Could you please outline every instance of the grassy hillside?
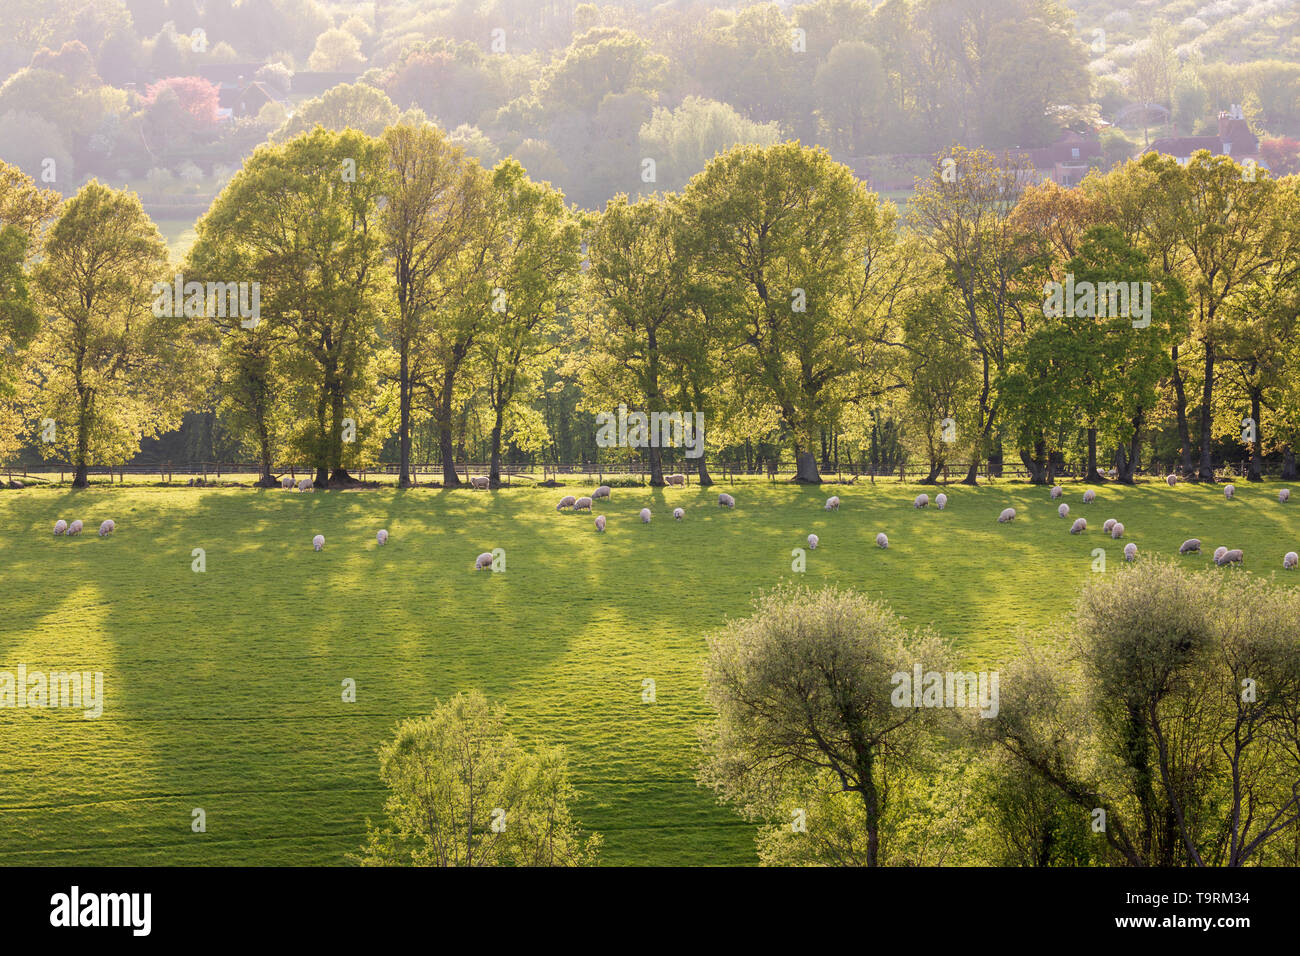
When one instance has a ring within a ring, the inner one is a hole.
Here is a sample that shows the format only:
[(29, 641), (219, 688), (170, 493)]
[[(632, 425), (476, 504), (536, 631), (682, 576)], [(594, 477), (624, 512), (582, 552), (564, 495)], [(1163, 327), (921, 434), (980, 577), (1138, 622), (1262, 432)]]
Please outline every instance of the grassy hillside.
[[(590, 516), (555, 513), (558, 491), (452, 492), (433, 490), (298, 494), (231, 489), (32, 489), (0, 495), (0, 668), (103, 670), (107, 703), (99, 720), (60, 710), (0, 710), (0, 862), (8, 864), (340, 864), (361, 839), (365, 819), (382, 806), (375, 750), (398, 720), (427, 711), (434, 700), (473, 686), (506, 703), (513, 730), (567, 745), (584, 798), (577, 808), (580, 822), (605, 834), (604, 863), (730, 864), (754, 861), (751, 829), (694, 784), (695, 728), (707, 717), (700, 690), (705, 635), (729, 617), (745, 613), (753, 594), (791, 575), (791, 550), (816, 531), (823, 546), (809, 555), (806, 583), (837, 582), (882, 598), (913, 623), (932, 622), (974, 663), (992, 665), (1015, 651), (1018, 631), (1032, 633), (1066, 610), (1091, 571), (1092, 549), (1104, 546), (1114, 574), (1124, 545), (1101, 536), (1102, 520), (1117, 515), (1143, 553), (1172, 552), (1190, 535), (1246, 550), (1249, 573), (1270, 573), (1300, 541), (1300, 504), (1278, 505), (1275, 486), (1239, 486), (1238, 501), (1225, 502), (1219, 489), (1186, 485), (1104, 489), (1091, 507), (1080, 504), (1082, 486), (1069, 486), (1066, 501), (1094, 527), (1073, 538), (1043, 488), (950, 488), (947, 512), (910, 508), (917, 487), (890, 484), (841, 487), (842, 511), (824, 512), (825, 491), (756, 482), (735, 485), (736, 510), (719, 510), (715, 491), (615, 489), (606, 535), (595, 534)], [(505, 574), (473, 573), (473, 557), (497, 546), (506, 550)], [(84, 519), (88, 533), (76, 540), (49, 533), (58, 517)], [(105, 540), (93, 534), (102, 517), (115, 517), (119, 531)], [(995, 515), (1009, 503), (1022, 513), (1013, 525), (999, 526)], [(191, 833), (191, 810), (206, 810), (207, 833)], [(657, 704), (640, 702), (644, 679), (656, 681)], [(356, 680), (358, 702), (342, 703), (341, 682)], [(206, 550), (206, 573), (190, 570), (195, 548)], [(647, 503), (656, 514), (648, 527), (635, 519)], [(891, 538), (887, 553), (873, 545), (881, 529)], [(374, 541), (381, 526), (392, 533), (386, 548)], [(322, 554), (310, 548), (316, 532), (327, 538)], [(688, 510), (684, 522), (670, 519), (677, 504)]]

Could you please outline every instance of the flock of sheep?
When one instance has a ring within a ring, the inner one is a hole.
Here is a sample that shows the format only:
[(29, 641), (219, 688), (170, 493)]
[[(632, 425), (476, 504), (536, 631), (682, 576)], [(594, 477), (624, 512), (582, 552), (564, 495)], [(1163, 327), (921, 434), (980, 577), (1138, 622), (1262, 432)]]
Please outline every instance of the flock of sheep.
[[(1244, 563), (1244, 551), (1221, 546), (1216, 549), (1213, 555), (1214, 564), (1220, 566)], [(1103, 525), (1103, 532), (1109, 534), (1114, 541), (1124, 537), (1125, 526), (1115, 518), (1109, 518)], [(1201, 552), (1201, 541), (1197, 538), (1191, 538), (1184, 541), (1178, 550), (1181, 555)], [(1300, 562), (1300, 554), (1290, 550), (1283, 557), (1283, 569), (1294, 570)], [(999, 523), (1009, 523), (1016, 518), (1015, 508), (1005, 508), (997, 519)], [(1124, 548), (1125, 561), (1136, 561), (1137, 549), (1136, 543), (1128, 542)], [(1085, 518), (1078, 518), (1072, 523), (1069, 533), (1078, 534), (1088, 529)], [(1233, 501), (1235, 494), (1235, 485), (1230, 483), (1224, 486), (1225, 500)], [(1083, 493), (1083, 503), (1090, 504), (1096, 500), (1095, 490), (1089, 489)], [(1289, 489), (1283, 487), (1278, 494), (1278, 501), (1283, 504), (1287, 503), (1291, 494)], [(1053, 501), (1063, 496), (1063, 488), (1058, 485), (1051, 488), (1050, 495)], [(1062, 518), (1068, 517), (1070, 512), (1069, 504), (1061, 503), (1058, 508), (1058, 515)], [(1171, 474), (1165, 478), (1171, 488), (1177, 484), (1177, 476)], [(918, 496), (916, 507), (924, 507), (922, 501), (926, 496)]]
[[(74, 520), (70, 523), (63, 519), (58, 519), (55, 524), (53, 530), (54, 536), (76, 536), (82, 533), (84, 523), (79, 519)], [(114, 519), (106, 519), (101, 524), (98, 532), (100, 537), (105, 537), (113, 533), (116, 527)]]
[[(601, 485), (588, 496), (564, 495), (555, 507), (557, 511), (593, 511), (594, 500), (611, 499), (611, 486)], [(1245, 563), (1243, 549), (1231, 549), (1221, 546), (1214, 551), (1213, 560), (1219, 566)], [(55, 536), (77, 536), (83, 531), (83, 523), (80, 519), (69, 522), (59, 518), (52, 529)], [(315, 490), (312, 478), (297, 480), (287, 476), (282, 479), (282, 489), (309, 492)], [(1108, 518), (1103, 525), (1103, 532), (1118, 541), (1125, 535), (1125, 525), (1114, 518)], [(1178, 550), (1181, 555), (1201, 552), (1201, 539), (1191, 538), (1184, 541)], [(1300, 555), (1290, 550), (1283, 557), (1283, 568), (1290, 571), (1300, 565)], [(475, 560), (475, 570), (491, 568), (493, 552), (483, 552)], [(996, 518), (999, 524), (1013, 523), (1017, 514), (1015, 507), (1007, 507)], [(1087, 520), (1078, 516), (1069, 527), (1069, 534), (1080, 534), (1087, 530)], [(114, 519), (106, 519), (100, 524), (99, 537), (107, 537), (117, 528)], [(472, 487), (482, 490), (490, 486), (487, 476), (472, 476), (469, 481)], [(718, 495), (719, 507), (735, 508), (735, 497), (725, 492)], [(1126, 562), (1136, 561), (1137, 545), (1129, 541), (1123, 549)], [(914, 498), (913, 507), (919, 509), (927, 508), (931, 502), (930, 495), (923, 493)], [(825, 511), (839, 511), (841, 501), (838, 496), (833, 495), (825, 501)], [(601, 513), (594, 518), (596, 532), (605, 532), (607, 525), (607, 517)], [(933, 500), (940, 512), (947, 507), (948, 495), (939, 492)], [(669, 485), (685, 485), (685, 475), (676, 474), (665, 477)], [(312, 540), (314, 552), (324, 550), (325, 537), (317, 533)], [(1087, 488), (1082, 495), (1084, 505), (1096, 502), (1096, 491)], [(876, 544), (883, 549), (890, 547), (887, 535), (881, 531), (876, 537)], [(807, 541), (808, 549), (816, 549), (821, 542), (817, 534), (808, 534)], [(647, 507), (639, 511), (640, 522), (651, 523), (652, 511)], [(1051, 488), (1050, 497), (1054, 501), (1064, 496), (1064, 489), (1058, 485)], [(1290, 497), (1290, 489), (1284, 488), (1278, 492), (1278, 502), (1286, 504)], [(1070, 506), (1062, 502), (1057, 509), (1060, 518), (1069, 518)], [(386, 545), (389, 535), (385, 528), (376, 534), (378, 545)], [(1227, 484), (1224, 488), (1225, 499), (1234, 500), (1235, 485)], [(685, 517), (685, 509), (676, 506), (671, 514), (679, 521)], [(1171, 474), (1165, 479), (1170, 488), (1177, 484), (1177, 476)]]

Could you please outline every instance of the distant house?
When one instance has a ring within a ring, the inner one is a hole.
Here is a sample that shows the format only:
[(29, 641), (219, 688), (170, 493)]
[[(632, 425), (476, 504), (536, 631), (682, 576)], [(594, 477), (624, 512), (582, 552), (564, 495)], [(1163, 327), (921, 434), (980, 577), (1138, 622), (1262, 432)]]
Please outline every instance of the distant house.
[(220, 87), (219, 109), (234, 118), (255, 117), (266, 103), (276, 102), (277, 98), (266, 84), (257, 81), (249, 83), (229, 86), (223, 83)]
[(291, 93), (296, 98), (306, 98), (318, 96), (338, 85), (355, 83), (361, 74), (353, 72), (332, 72), (302, 71), (294, 74), (291, 84)]
[(1218, 135), (1161, 138), (1153, 142), (1138, 154), (1157, 153), (1173, 156), (1180, 164), (1186, 165), (1194, 153), (1200, 150), (1207, 150), (1214, 155), (1228, 156), (1240, 163), (1250, 160), (1262, 166), (1267, 165), (1260, 162), (1259, 139), (1251, 130), (1239, 106), (1233, 105), (1231, 109), (1218, 114)]
[(1019, 151), (1021, 156), (1028, 159), (1036, 171), (1040, 180), (1051, 180), (1063, 187), (1073, 187), (1078, 185), (1090, 170), (1103, 156), (1099, 133), (1090, 130), (1083, 133), (1065, 130), (1057, 141), (1048, 146)]

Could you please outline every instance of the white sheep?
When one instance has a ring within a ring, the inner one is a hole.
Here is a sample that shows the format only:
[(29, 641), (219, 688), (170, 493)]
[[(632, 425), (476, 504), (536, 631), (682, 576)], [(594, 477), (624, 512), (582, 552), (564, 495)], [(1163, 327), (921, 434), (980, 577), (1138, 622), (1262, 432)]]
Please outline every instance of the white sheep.
[(1235, 493), (1235, 485), (1230, 483), (1224, 486), (1224, 495), (1226, 500), (1232, 500)]
[(1177, 475), (1170, 473), (1172, 474), (1167, 475), (1165, 479), (1169, 487), (1175, 487), (1178, 482)]
[(1103, 524), (1103, 533), (1109, 534), (1117, 522), (1117, 519), (1109, 518)]
[(1297, 564), (1300, 563), (1300, 555), (1293, 551), (1291, 552), (1287, 552), (1284, 558), (1283, 566), (1285, 570), (1290, 570), (1296, 568)]
[(1213, 556), (1213, 560), (1216, 565), (1221, 565), (1223, 557), (1227, 552), (1229, 550), (1225, 547), (1221, 546), (1214, 551)]
[(1200, 539), (1192, 538), (1186, 540), (1180, 545), (1179, 552), (1180, 555), (1190, 553), (1200, 553), (1201, 549), (1201, 543)]
[(1285, 504), (1289, 499), (1291, 493), (1289, 488), (1284, 488), (1279, 491), (1278, 498), (1279, 502)]
[(1070, 534), (1079, 534), (1086, 530), (1087, 526), (1086, 519), (1082, 518), (1077, 518), (1073, 523), (1070, 529)]
[(573, 507), (575, 511), (584, 510), (590, 512), (592, 505), (592, 498), (583, 496), (577, 499), (574, 503)]
[(830, 511), (838, 511), (840, 506), (840, 500), (838, 496), (830, 496), (825, 503), (825, 510)]
[(1069, 505), (1063, 502), (1058, 508), (1058, 513), (1059, 517), (1064, 518), (1068, 517), (1070, 510)]
[(718, 503), (720, 507), (735, 508), (735, 499), (730, 494), (724, 493), (719, 493)]
[(380, 546), (386, 545), (389, 536), (387, 529), (382, 529), (377, 532), (377, 541)]
[(556, 507), (556, 511), (561, 511), (567, 508), (573, 508), (576, 502), (576, 498), (571, 495), (563, 496)]
[(876, 544), (883, 549), (887, 549), (889, 545), (888, 539), (885, 533), (883, 532), (877, 534), (876, 539)]
[(66, 535), (68, 528), (68, 523), (62, 519), (58, 519), (54, 526), (53, 533), (55, 536)]
[(815, 534), (809, 534), (807, 541), (808, 547), (810, 550), (814, 550), (818, 547), (819, 541), (819, 537)]
[(592, 493), (591, 497), (593, 500), (602, 498), (607, 499), (611, 498), (611, 487), (606, 485), (601, 485)]
[(472, 476), (470, 479), (470, 483), (473, 488), (477, 490), (485, 490), (490, 488), (490, 478), (487, 476)]
[(80, 519), (76, 519), (68, 526), (67, 535), (74, 536), (80, 534), (83, 528), (83, 523)]
[(314, 551), (318, 552), (322, 551), (325, 543), (324, 535), (318, 534), (313, 537), (313, 545)]
[(939, 493), (936, 497), (935, 501), (937, 508), (941, 511), (945, 509), (948, 499), (947, 495), (943, 493)]
[(1110, 532), (1112, 539), (1118, 540), (1123, 537), (1125, 531), (1125, 527), (1121, 522), (1117, 522), (1112, 527)]
[(680, 521), (684, 516), (684, 509), (680, 507), (674, 508), (673, 515), (674, 519)]
[(112, 519), (107, 519), (102, 522), (98, 532), (100, 537), (105, 537), (111, 534), (115, 529), (115, 521)]
[(928, 506), (930, 500), (928, 494), (923, 493), (916, 496), (913, 503), (915, 508), (922, 509)]
[(1230, 550), (1226, 550), (1216, 563), (1220, 565), (1233, 564), (1239, 564), (1243, 563), (1244, 557), (1244, 552), (1240, 549), (1234, 549)]
[(1090, 504), (1094, 502), (1096, 497), (1096, 492), (1092, 489), (1086, 489), (1082, 498), (1083, 503)]
[(1016, 514), (1016, 510), (1010, 507), (1003, 510), (998, 517), (998, 523), (1006, 523), (1014, 521)]
[(475, 566), (475, 570), (490, 569), (493, 561), (493, 556), (491, 552), (483, 552), (476, 559)]
[(1050, 496), (1052, 500), (1054, 500), (1061, 497), (1063, 493), (1063, 488), (1057, 484), (1050, 489)]
[(281, 486), (283, 490), (291, 490), (294, 486), (294, 479), (290, 476), (284, 476), (281, 481)]
[(683, 486), (685, 483), (685, 474), (673, 474), (666, 477), (667, 484), (671, 486)]
[(299, 493), (313, 491), (314, 487), (313, 479), (308, 477), (300, 480), (297, 485)]
[(595, 518), (595, 527), (598, 532), (604, 532), (606, 527), (606, 518), (604, 515), (600, 515)]
[(642, 523), (650, 523), (652, 514), (650, 508), (644, 508), (639, 511), (639, 516)]
[(1137, 545), (1131, 542), (1126, 544), (1123, 551), (1125, 560), (1127, 562), (1133, 562), (1136, 560), (1137, 550)]

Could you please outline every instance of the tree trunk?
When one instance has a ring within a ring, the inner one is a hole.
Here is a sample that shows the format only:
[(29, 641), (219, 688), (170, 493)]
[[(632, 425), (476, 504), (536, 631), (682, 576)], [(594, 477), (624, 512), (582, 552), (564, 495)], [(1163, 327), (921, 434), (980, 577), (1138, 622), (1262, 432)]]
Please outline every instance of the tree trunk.
[(1186, 413), (1187, 405), (1184, 384), (1178, 364), (1178, 345), (1173, 345), (1171, 352), (1173, 364), (1173, 382), (1175, 390), (1175, 406), (1178, 431), (1181, 447), (1182, 472), (1184, 476), (1191, 476), (1193, 470), (1192, 465), (1190, 429)]
[(1212, 417), (1213, 383), (1215, 353), (1213, 344), (1208, 339), (1205, 345), (1205, 374), (1202, 391), (1201, 416), (1201, 452), (1198, 478), (1203, 481), (1214, 482)]
[(443, 481), (444, 487), (458, 487), (463, 484), (456, 469), (452, 427), (452, 406), (454, 395), (454, 378), (452, 372), (444, 373), (441, 391), (438, 422), (440, 454), (442, 459)]
[(1132, 423), (1134, 428), (1127, 455), (1121, 445), (1120, 453), (1121, 463), (1117, 470), (1117, 476), (1120, 483), (1131, 485), (1135, 483), (1134, 475), (1138, 464), (1141, 451), (1141, 437), (1144, 412), (1143, 408), (1137, 408)]
[(1284, 480), (1295, 480), (1300, 474), (1297, 470), (1296, 459), (1293, 448), (1288, 444), (1283, 451), (1283, 461), (1281, 478)]
[(1097, 468), (1097, 428), (1088, 428), (1088, 454), (1086, 482), (1099, 483), (1105, 480)]
[(796, 466), (795, 481), (799, 483), (816, 484), (821, 484), (822, 480), (819, 474), (815, 456), (812, 450), (803, 450), (797, 444), (795, 448)]
[(500, 475), (501, 469), (501, 442), (503, 427), (503, 409), (498, 408), (495, 413), (494, 423), (490, 435), (489, 485), (494, 489), (500, 487), (501, 481)]
[(708, 470), (705, 456), (703, 454), (697, 459), (698, 482), (701, 487), (709, 487), (714, 485)]
[(399, 488), (411, 487), (410, 459), (411, 455), (411, 436), (410, 431), (411, 409), (411, 386), (409, 368), (409, 343), (403, 342), (400, 363), (399, 386)]
[(1251, 458), (1247, 477), (1249, 481), (1258, 482), (1263, 480), (1262, 442), (1263, 444), (1261, 413), (1261, 397), (1259, 389), (1251, 388), (1251, 415), (1255, 425), (1255, 439), (1251, 447)]
[(1047, 479), (1046, 470), (1046, 463), (1042, 454), (1044, 443), (1040, 441), (1036, 443), (1032, 455), (1029, 449), (1020, 448), (1019, 455), (1030, 477), (1031, 484), (1040, 485), (1046, 484)]
[(650, 472), (650, 486), (655, 487), (661, 487), (666, 484), (663, 475), (662, 450), (653, 439), (646, 449)]

